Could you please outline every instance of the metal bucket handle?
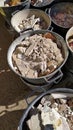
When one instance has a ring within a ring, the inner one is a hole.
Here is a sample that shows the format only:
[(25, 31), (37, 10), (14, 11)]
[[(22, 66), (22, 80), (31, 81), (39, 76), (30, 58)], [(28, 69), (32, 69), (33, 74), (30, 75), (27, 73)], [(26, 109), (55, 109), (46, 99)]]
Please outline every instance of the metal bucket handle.
[(19, 32), (21, 36), (24, 32), (25, 33), (28, 31), (33, 31), (33, 28), (31, 26), (30, 28), (26, 28), (25, 30), (25, 28)]
[[(33, 90), (32, 92), (30, 92), (28, 96), (25, 96), (25, 100), (28, 106), (32, 103), (29, 101), (29, 97), (34, 96), (32, 95), (36, 94), (36, 92), (38, 89)], [(45, 93), (46, 91), (43, 87), (39, 87), (39, 89), (39, 90), (42, 89), (42, 92)]]
[[(50, 12), (51, 8), (48, 9), (47, 7), (45, 10), (45, 13), (49, 15), (50, 17)], [(53, 31), (55, 29), (51, 26), (47, 29)]]
[(63, 74), (61, 70), (59, 70), (54, 76), (49, 79), (50, 78), (45, 77), (44, 80), (47, 81), (45, 82), (49, 84), (53, 83), (58, 84), (61, 80), (63, 76)]
[(46, 8), (45, 10), (45, 14), (46, 12), (49, 16), (50, 14), (50, 12), (51, 8)]
[(47, 30), (53, 31), (55, 29), (51, 26), (47, 28), (49, 29)]
[(20, 11), (21, 10), (17, 10), (15, 11), (10, 15), (12, 16), (16, 14), (16, 13)]

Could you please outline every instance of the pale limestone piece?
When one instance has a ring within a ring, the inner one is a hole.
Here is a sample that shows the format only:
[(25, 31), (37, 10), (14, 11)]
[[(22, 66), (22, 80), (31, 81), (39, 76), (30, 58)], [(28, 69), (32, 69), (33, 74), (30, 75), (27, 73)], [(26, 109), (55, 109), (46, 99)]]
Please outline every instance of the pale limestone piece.
[(30, 54), (32, 53), (34, 48), (37, 46), (38, 42), (33, 42), (28, 48), (25, 53), (26, 56), (32, 55)]
[(26, 47), (28, 47), (30, 43), (28, 39), (28, 36), (26, 39), (22, 41), (20, 45), (23, 45), (21, 46), (26, 45)]
[(18, 69), (24, 77), (27, 73), (29, 68), (27, 64), (29, 63), (25, 64), (26, 63), (22, 60), (17, 58), (16, 55), (13, 54), (13, 58), (16, 64)]
[(17, 52), (21, 53), (25, 53), (26, 48), (21, 46), (17, 48), (16, 51)]
[(41, 130), (39, 118), (38, 114), (34, 115), (32, 115), (32, 117), (27, 121), (28, 127), (29, 125), (30, 130)]
[(22, 75), (23, 76), (31, 78), (37, 78), (38, 74), (37, 71), (36, 71), (32, 69), (30, 69), (29, 64), (29, 63), (23, 60), (16, 58), (16, 55), (13, 55), (13, 57), (16, 63), (18, 69)]
[(37, 71), (29, 68), (26, 76), (30, 78), (37, 78), (38, 76), (38, 75)]

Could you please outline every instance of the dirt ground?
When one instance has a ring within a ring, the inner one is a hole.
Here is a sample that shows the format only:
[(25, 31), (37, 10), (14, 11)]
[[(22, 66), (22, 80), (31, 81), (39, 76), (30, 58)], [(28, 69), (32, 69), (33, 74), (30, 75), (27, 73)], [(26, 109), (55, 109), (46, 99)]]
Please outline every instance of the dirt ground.
[[(0, 14), (0, 130), (17, 130), (18, 124), (21, 118), (23, 113), (27, 106), (25, 99), (24, 99), (26, 95), (28, 95), (31, 91), (27, 86), (23, 84), (19, 77), (14, 73), (11, 70), (8, 65), (7, 60), (7, 54), (8, 48), (13, 40), (13, 34), (9, 33), (9, 31), (7, 31), (3, 17)], [(33, 96), (32, 98), (29, 99), (32, 100)]]

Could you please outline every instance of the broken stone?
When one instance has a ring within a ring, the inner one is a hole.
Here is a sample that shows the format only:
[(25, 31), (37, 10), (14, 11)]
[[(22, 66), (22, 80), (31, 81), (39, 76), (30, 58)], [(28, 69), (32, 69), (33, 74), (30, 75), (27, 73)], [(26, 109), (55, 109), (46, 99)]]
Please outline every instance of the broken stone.
[(38, 114), (35, 115), (33, 115), (30, 120), (27, 121), (28, 127), (29, 125), (30, 130), (34, 130), (35, 127), (35, 130), (41, 130), (40, 123), (38, 116)]

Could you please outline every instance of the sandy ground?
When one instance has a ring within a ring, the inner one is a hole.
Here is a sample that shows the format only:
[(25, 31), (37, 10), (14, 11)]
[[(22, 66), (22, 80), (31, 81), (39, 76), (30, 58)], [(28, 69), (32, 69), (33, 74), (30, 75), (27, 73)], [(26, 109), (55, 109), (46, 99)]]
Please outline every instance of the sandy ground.
[[(8, 48), (13, 40), (13, 35), (9, 33), (5, 27), (5, 23), (4, 20), (0, 14), (0, 130), (17, 130), (18, 124), (22, 116), (23, 112), (26, 108), (27, 106), (26, 102), (24, 98), (26, 98), (24, 97), (30, 93), (28, 92), (31, 92), (26, 85), (24, 85), (20, 79), (16, 74), (12, 72), (8, 65), (7, 60), (7, 52)], [(31, 100), (33, 98), (32, 96)]]

